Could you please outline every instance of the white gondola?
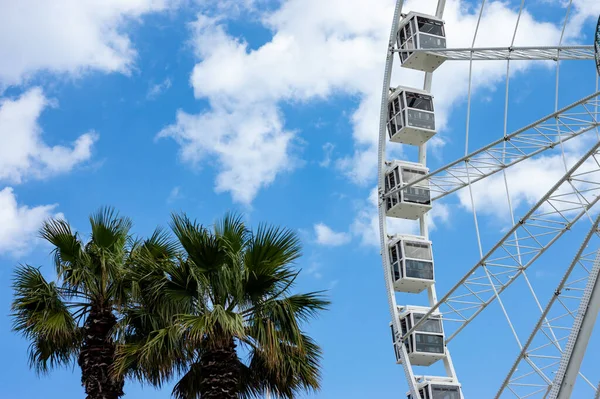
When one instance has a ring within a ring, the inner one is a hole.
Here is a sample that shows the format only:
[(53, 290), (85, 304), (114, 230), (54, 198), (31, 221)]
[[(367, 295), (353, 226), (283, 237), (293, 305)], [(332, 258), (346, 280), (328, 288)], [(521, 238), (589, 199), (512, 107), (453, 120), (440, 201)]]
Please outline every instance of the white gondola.
[[(407, 351), (410, 362), (413, 366), (429, 366), (446, 356), (445, 339), (442, 322), (442, 318), (439, 312), (435, 312), (409, 336), (404, 343)], [(420, 321), (429, 310), (427, 307), (415, 306), (398, 306), (399, 319), (402, 335), (405, 335), (416, 323)], [(397, 362), (401, 363), (399, 342), (397, 342), (395, 331), (393, 325), (391, 326)]]
[[(461, 386), (448, 378), (432, 377), (427, 377), (427, 381), (417, 383), (418, 391), (421, 397), (420, 399), (461, 399)], [(412, 395), (408, 392), (407, 399), (413, 399)]]
[[(400, 23), (397, 35), (398, 48), (401, 50), (414, 50), (441, 49), (446, 48), (446, 40), (443, 20), (430, 15), (422, 14), (414, 12), (409, 12)], [(440, 66), (445, 61), (445, 57), (433, 52), (405, 52), (401, 51), (399, 54), (401, 63), (403, 67), (419, 70), (425, 72), (432, 72)]]
[(420, 236), (400, 235), (396, 235), (390, 240), (389, 249), (390, 262), (392, 278), (394, 282), (394, 289), (399, 292), (414, 293), (420, 293), (434, 283), (434, 265), (432, 253), (431, 242)]
[(432, 208), (431, 201), (429, 184), (429, 180), (424, 180), (408, 188), (401, 190), (398, 189), (407, 184), (424, 177), (428, 174), (428, 169), (417, 163), (401, 161), (394, 161), (389, 164), (386, 172), (385, 185), (385, 194), (390, 193), (392, 190), (396, 190), (393, 194), (386, 196), (386, 216), (415, 220), (422, 216)]
[(419, 145), (423, 144), (436, 134), (433, 102), (433, 98), (428, 92), (411, 88), (399, 87), (391, 94), (388, 106), (388, 133), (391, 141), (406, 144), (415, 145)]

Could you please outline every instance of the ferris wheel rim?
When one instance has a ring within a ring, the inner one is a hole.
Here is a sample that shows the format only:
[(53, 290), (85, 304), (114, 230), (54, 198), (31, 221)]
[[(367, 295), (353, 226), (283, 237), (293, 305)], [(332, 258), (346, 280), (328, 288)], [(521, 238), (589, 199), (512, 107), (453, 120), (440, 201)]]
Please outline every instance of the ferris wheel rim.
[[(386, 133), (387, 125), (387, 108), (391, 79), (394, 53), (402, 53), (395, 49), (395, 37), (400, 16), (399, 14), (403, 6), (404, 0), (397, 0), (388, 49), (384, 77), (380, 115), (378, 155), (378, 212), (382, 261), (388, 294), (388, 300), (392, 317), (392, 325), (399, 331), (397, 324), (397, 309), (394, 286), (389, 275), (390, 262), (387, 247), (388, 239), (385, 203), (385, 189), (384, 185), (386, 165), (385, 152), (387, 141)], [(566, 59), (596, 59), (600, 74), (599, 48), (600, 44), (596, 42), (594, 46), (561, 46), (557, 46), (513, 48), (511, 44), (510, 48), (482, 48), (477, 50), (492, 52), (507, 51), (511, 54), (516, 54), (515, 51), (538, 51), (538, 53), (523, 59), (551, 59), (557, 62), (565, 58), (564, 54), (571, 54)], [(414, 398), (420, 397), (415, 388), (415, 378), (410, 367), (406, 367), (406, 361), (402, 361), (410, 391)], [(445, 4), (445, 0), (438, 0), (438, 10), (441, 16)], [(476, 59), (473, 55), (476, 49), (474, 46), (475, 42), (474, 38), (472, 47), (468, 49), (471, 53), (470, 62)], [(425, 84), (431, 85), (432, 73), (426, 73)], [(401, 358), (406, 358), (407, 354), (404, 345), (400, 345)], [(421, 220), (422, 229), (427, 233), (427, 227), (426, 220)], [(568, 10), (561, 36), (561, 44), (568, 16)], [(599, 18), (597, 37), (600, 41), (600, 20)], [(520, 58), (513, 58), (509, 56), (501, 59), (511, 60)], [(547, 51), (556, 51), (557, 56), (552, 54)], [(451, 366), (454, 377), (456, 376), (452, 364)], [(450, 355), (448, 351), (447, 356), (451, 364)], [(423, 159), (426, 159), (426, 154), (422, 154)], [(433, 52), (443, 52), (440, 50), (434, 50)], [(455, 51), (466, 49), (451, 49)], [(557, 94), (558, 92), (558, 77), (557, 79)], [(397, 337), (393, 336), (395, 344)], [(491, 59), (482, 57), (478, 59)], [(457, 60), (466, 58), (453, 58)], [(540, 53), (540, 51), (546, 51), (546, 53)], [(535, 57), (547, 57), (545, 58), (533, 58)], [(454, 378), (457, 384), (458, 379)], [(575, 52), (567, 53), (571, 50)], [(562, 147), (562, 137), (560, 143)], [(429, 236), (422, 233), (421, 235)]]
[(597, 72), (600, 76), (600, 16), (599, 16), (596, 28), (594, 44), (595, 52), (595, 58), (597, 70)]

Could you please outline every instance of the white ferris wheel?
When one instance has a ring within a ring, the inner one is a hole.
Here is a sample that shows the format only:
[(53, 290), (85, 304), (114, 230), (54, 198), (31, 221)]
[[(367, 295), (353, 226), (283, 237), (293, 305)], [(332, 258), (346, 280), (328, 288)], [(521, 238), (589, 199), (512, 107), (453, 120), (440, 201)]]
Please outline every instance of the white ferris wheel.
[[(567, 7), (560, 41), (551, 47), (516, 47), (514, 41), (525, 2), (521, 2), (512, 44), (506, 47), (475, 47), (476, 39), (486, 1), (482, 2), (472, 48), (452, 48), (447, 45), (443, 16), (446, 0), (438, 0), (435, 15), (430, 15), (403, 9), (404, 0), (396, 0), (384, 74), (379, 131), (378, 169), (379, 223), (384, 273), (391, 317), (391, 328), (396, 359), (402, 366), (409, 389), (408, 399), (463, 399), (465, 389), (460, 380), (461, 370), (455, 370), (450, 352), (453, 340), (491, 307), (508, 326), (517, 348), (512, 366), (496, 378), (495, 398), (600, 398), (599, 373), (588, 378), (580, 368), (600, 309), (600, 205), (595, 205), (600, 199), (600, 93), (597, 82), (590, 85), (588, 95), (559, 109), (559, 69), (562, 60), (594, 60), (600, 75), (600, 19), (591, 45), (562, 45), (571, 3)], [(443, 295), (436, 293), (434, 256), (428, 230), (427, 215), (437, 201), (460, 191), (470, 193), (474, 224), (463, 228), (473, 228), (478, 241), (479, 260), (463, 268)], [(436, 114), (431, 89), (436, 70), (442, 63), (465, 62), (469, 67), (467, 110), (466, 149), (463, 156), (433, 171), (427, 168), (427, 142), (436, 135)], [(488, 144), (475, 149), (468, 148), (473, 64), (494, 59), (506, 63), (506, 85), (504, 115), (504, 134)], [(556, 69), (555, 107), (542, 118), (512, 132), (507, 130), (511, 61), (541, 61), (553, 62)], [(511, 202), (509, 170), (520, 163), (553, 151), (562, 154), (564, 165), (552, 187), (527, 210), (518, 215)], [(511, 219), (510, 228), (498, 232), (494, 244), (485, 249), (481, 243), (476, 204), (473, 200), (472, 184), (494, 177), (503, 183)], [(528, 269), (553, 246), (560, 246), (562, 237), (573, 231), (576, 225), (581, 227), (575, 245), (562, 245), (572, 260), (564, 264), (549, 293), (538, 293), (528, 276)], [(536, 305), (535, 312), (525, 317), (530, 321), (527, 333), (517, 332), (513, 320), (504, 303), (505, 290), (517, 287), (523, 290), (517, 295), (530, 296)], [(391, 86), (394, 63), (423, 73), (423, 87)], [(399, 144), (418, 149), (418, 160), (386, 160), (389, 148)], [(389, 222), (395, 218), (419, 221), (420, 235), (390, 229)], [(564, 148), (570, 140), (580, 140), (586, 147), (574, 161), (566, 162)], [(473, 360), (485, 374), (487, 358), (473, 354)], [(418, 298), (426, 297), (427, 306), (414, 306)]]

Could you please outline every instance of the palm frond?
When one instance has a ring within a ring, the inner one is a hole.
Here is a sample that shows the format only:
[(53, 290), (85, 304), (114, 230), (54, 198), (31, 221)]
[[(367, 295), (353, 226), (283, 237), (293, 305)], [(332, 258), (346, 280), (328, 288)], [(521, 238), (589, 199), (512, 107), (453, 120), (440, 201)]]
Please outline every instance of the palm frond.
[(147, 256), (156, 261), (166, 260), (170, 260), (176, 257), (179, 253), (180, 247), (178, 243), (170, 236), (169, 232), (161, 228), (156, 228), (151, 236), (147, 239), (143, 241), (140, 248), (143, 255)]
[(252, 302), (268, 296), (272, 296), (284, 288), (291, 288), (290, 283), (295, 277), (297, 273), (293, 267), (293, 262), (301, 256), (301, 243), (296, 233), (291, 230), (261, 224), (251, 239), (244, 257), (244, 263), (246, 270), (246, 278), (244, 290)]
[(215, 235), (221, 239), (223, 244), (230, 253), (237, 254), (242, 252), (251, 237), (251, 233), (245, 226), (242, 215), (235, 213), (227, 213), (224, 217), (215, 223), (214, 231)]
[(53, 251), (54, 260), (56, 271), (59, 277), (70, 279), (72, 271), (77, 265), (81, 263), (81, 259), (83, 255), (82, 250), (82, 245), (76, 233), (73, 232), (69, 223), (61, 219), (49, 219), (44, 222), (40, 230), (40, 237), (51, 243), (55, 247)]
[(246, 379), (241, 397), (245, 399), (262, 397), (267, 389), (273, 396), (288, 399), (292, 399), (304, 392), (315, 392), (319, 390), (321, 377), (320, 368), (322, 353), (318, 345), (307, 335), (301, 333), (300, 338), (302, 350), (299, 346), (281, 342), (280, 348), (282, 355), (275, 364), (260, 347), (252, 348), (250, 352), (250, 360), (247, 372), (244, 377)]
[(132, 226), (132, 222), (129, 218), (121, 216), (113, 207), (102, 207), (90, 217), (91, 233), (92, 242), (99, 248), (110, 252), (114, 252), (115, 248), (119, 248), (124, 246), (128, 238), (130, 230)]
[(172, 392), (172, 396), (176, 399), (200, 399), (200, 394), (201, 368), (199, 363), (193, 363), (188, 370), (175, 385)]
[(216, 237), (200, 224), (190, 219), (184, 214), (174, 215), (172, 217), (171, 227), (186, 253), (189, 259), (201, 273), (214, 272), (224, 264), (225, 258), (225, 254)]
[[(245, 329), (242, 316), (239, 313), (227, 310), (220, 305), (215, 305), (211, 311), (196, 315), (184, 314), (177, 317), (182, 326), (187, 332), (187, 336), (192, 345), (201, 346), (207, 344), (209, 345), (227, 343), (232, 337), (241, 338), (245, 338)], [(210, 337), (207, 343), (206, 337)]]
[(153, 331), (141, 339), (117, 346), (113, 371), (117, 376), (128, 376), (143, 381), (147, 381), (153, 385), (159, 387), (174, 376), (185, 372), (192, 353), (186, 346), (186, 338), (180, 326), (174, 324)]
[(15, 296), (12, 306), (13, 329), (21, 333), (32, 342), (30, 349), (30, 363), (39, 372), (46, 372), (49, 367), (68, 364), (72, 361), (80, 340), (79, 330), (75, 321), (68, 308), (61, 298), (60, 290), (52, 283), (47, 282), (38, 269), (27, 265), (16, 268), (13, 284)]
[(285, 345), (292, 345), (299, 351), (303, 351), (304, 336), (301, 329), (302, 323), (316, 316), (318, 312), (326, 309), (330, 303), (318, 292), (303, 294), (299, 294), (277, 299), (270, 300), (260, 304), (246, 313), (247, 336), (250, 338), (242, 341), (261, 349), (263, 360), (273, 367), (280, 362), (285, 355)]
[(197, 281), (191, 275), (189, 267), (186, 263), (180, 264), (169, 261), (157, 262), (144, 258), (139, 258), (132, 269), (130, 278), (131, 284), (131, 293), (135, 301), (145, 308), (166, 318), (179, 314), (192, 312), (199, 292)]

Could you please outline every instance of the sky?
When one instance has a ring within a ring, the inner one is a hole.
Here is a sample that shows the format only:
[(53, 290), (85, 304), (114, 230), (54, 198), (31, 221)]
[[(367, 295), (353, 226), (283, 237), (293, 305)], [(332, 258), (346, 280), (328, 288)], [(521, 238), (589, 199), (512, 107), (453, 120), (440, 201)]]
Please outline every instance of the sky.
[[(40, 377), (27, 367), (27, 342), (10, 330), (11, 274), (18, 263), (39, 266), (52, 279), (51, 248), (36, 236), (41, 222), (50, 217), (63, 217), (83, 234), (89, 234), (87, 216), (101, 206), (109, 204), (134, 220), (134, 232), (143, 236), (168, 223), (171, 212), (184, 211), (207, 225), (229, 210), (241, 211), (250, 225), (267, 222), (296, 229), (304, 244), (298, 291), (328, 290), (333, 307), (306, 328), (324, 348), (322, 392), (305, 396), (325, 399), (403, 397), (407, 390), (401, 366), (396, 365), (389, 330), (389, 316), (380, 258), (376, 201), (377, 129), (383, 69), (394, 0), (79, 0), (0, 0), (0, 233), (0, 339), (4, 360), (0, 366), (0, 398), (82, 398), (79, 369), (61, 369)], [(519, 351), (498, 306), (491, 306), (449, 346), (466, 398), (492, 397)], [(479, 258), (469, 196), (463, 191), (435, 204), (430, 215), (437, 287), (440, 294), (452, 287)], [(464, 155), (468, 83), (468, 63), (447, 61), (434, 74), (433, 87), (438, 133), (429, 144), (429, 168), (438, 168)], [(556, 70), (553, 62), (511, 63), (508, 133), (555, 111)], [(485, 61), (474, 64), (469, 149), (474, 150), (503, 136), (506, 63)], [(524, 214), (562, 174), (560, 153), (552, 150), (508, 172), (515, 214)], [(527, 0), (514, 43), (520, 46), (557, 45), (569, 4), (565, 0)], [(484, 249), (489, 249), (510, 226), (505, 194), (498, 179), (490, 178), (473, 187)], [(532, 282), (545, 304), (589, 225), (583, 224), (567, 234), (533, 267)], [(521, 0), (487, 0), (475, 46), (509, 46)], [(467, 0), (446, 0), (445, 16), (448, 47), (471, 47), (480, 3)], [(596, 90), (596, 73), (591, 60), (561, 63), (558, 106), (563, 107)], [(562, 43), (591, 44), (600, 4), (597, 0), (573, 0)], [(522, 340), (537, 317), (535, 309), (521, 305), (519, 286), (506, 291), (506, 304), (514, 309)], [(159, 390), (128, 381), (125, 390), (128, 398), (168, 398), (171, 385)], [(422, 73), (395, 68), (393, 85), (422, 86)], [(387, 158), (417, 161), (414, 148), (390, 146)], [(402, 9), (433, 13), (433, 0), (411, 0)], [(587, 357), (582, 368), (593, 383), (600, 381), (600, 370)], [(389, 220), (392, 231), (415, 232), (415, 224)], [(399, 304), (422, 304), (424, 297), (398, 295)], [(569, 163), (576, 161), (580, 146), (567, 147)], [(592, 342), (589, 353), (600, 351), (600, 341)]]

